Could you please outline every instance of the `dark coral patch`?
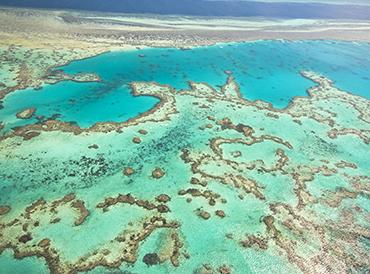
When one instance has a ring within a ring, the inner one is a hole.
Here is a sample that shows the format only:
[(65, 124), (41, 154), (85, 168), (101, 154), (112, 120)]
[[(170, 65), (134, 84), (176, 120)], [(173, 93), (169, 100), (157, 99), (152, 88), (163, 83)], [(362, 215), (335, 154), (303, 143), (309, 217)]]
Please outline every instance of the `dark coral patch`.
[(147, 254), (143, 257), (143, 261), (146, 265), (150, 266), (154, 265), (159, 264), (160, 260), (159, 256), (157, 255), (159, 254), (153, 253), (149, 253)]

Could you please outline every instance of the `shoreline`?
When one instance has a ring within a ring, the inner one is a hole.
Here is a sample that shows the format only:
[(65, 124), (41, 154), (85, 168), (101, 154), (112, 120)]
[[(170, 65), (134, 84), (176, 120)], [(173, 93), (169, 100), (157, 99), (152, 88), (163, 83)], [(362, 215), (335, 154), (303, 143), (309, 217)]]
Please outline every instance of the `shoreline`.
[(127, 14), (111, 14), (58, 10), (14, 9), (9, 8), (5, 9), (0, 8), (0, 24), (7, 27), (0, 30), (0, 44), (5, 46), (15, 44), (32, 48), (59, 48), (73, 48), (109, 50), (120, 49), (135, 49), (135, 47), (170, 47), (183, 48), (198, 46), (212, 45), (216, 43), (224, 43), (263, 40), (285, 39), (290, 41), (295, 40), (322, 40), (360, 41), (370, 43), (370, 21), (358, 20), (277, 19), (271, 18), (229, 18), (215, 17), (207, 18), (192, 16), (162, 16)]

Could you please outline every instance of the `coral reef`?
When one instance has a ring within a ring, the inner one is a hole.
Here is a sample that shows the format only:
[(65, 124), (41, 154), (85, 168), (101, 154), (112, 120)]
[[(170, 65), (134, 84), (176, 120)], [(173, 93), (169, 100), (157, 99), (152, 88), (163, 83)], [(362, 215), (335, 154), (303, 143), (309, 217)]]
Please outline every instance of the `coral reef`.
[(17, 113), (16, 116), (17, 118), (22, 119), (28, 119), (32, 117), (36, 111), (36, 109), (34, 108), (30, 108), (26, 109), (22, 111)]
[[(370, 263), (365, 240), (370, 237), (367, 206), (370, 184), (367, 155), (369, 150), (369, 100), (338, 89), (331, 80), (311, 72), (302, 72), (302, 76), (316, 83), (308, 92), (308, 97), (295, 97), (286, 109), (277, 109), (265, 102), (247, 100), (241, 97), (239, 86), (229, 71), (227, 81), (218, 91), (206, 83), (190, 82), (187, 90), (174, 91), (173, 87), (144, 82), (132, 83), (134, 96), (155, 96), (161, 101), (152, 109), (135, 118), (125, 122), (103, 122), (84, 128), (72, 123), (50, 120), (22, 126), (3, 136), (0, 142), (2, 153), (0, 160), (7, 168), (0, 167), (4, 182), (12, 181), (19, 192), (35, 188), (35, 193), (28, 193), (20, 205), (5, 197), (0, 208), (0, 253), (11, 248), (16, 258), (36, 256), (44, 258), (51, 273), (74, 273), (92, 270), (99, 266), (112, 269), (123, 269), (127, 266), (162, 272), (161, 267), (175, 268), (180, 273), (236, 273), (248, 266), (247, 272), (357, 273), (368, 270)], [(74, 255), (69, 252), (52, 232), (58, 228), (66, 229), (80, 245)], [(349, 121), (344, 110), (351, 109), (353, 118)], [(70, 193), (65, 189), (76, 189), (76, 194)], [(52, 144), (44, 141), (56, 137)]]

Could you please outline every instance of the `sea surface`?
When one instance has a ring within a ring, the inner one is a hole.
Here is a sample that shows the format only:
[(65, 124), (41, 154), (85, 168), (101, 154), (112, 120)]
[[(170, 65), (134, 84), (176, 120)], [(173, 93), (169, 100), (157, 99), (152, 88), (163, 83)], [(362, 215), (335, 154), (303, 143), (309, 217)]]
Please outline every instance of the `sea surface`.
[(286, 108), (293, 97), (307, 95), (306, 90), (314, 84), (300, 75), (301, 70), (312, 70), (331, 78), (338, 87), (370, 99), (370, 45), (366, 43), (328, 41), (258, 41), (256, 42), (221, 44), (184, 50), (172, 48), (151, 48), (138, 50), (110, 52), (96, 57), (73, 62), (59, 68), (70, 74), (79, 73), (95, 73), (103, 79), (101, 83), (80, 83), (65, 81), (52, 85), (46, 85), (40, 90), (30, 89), (14, 92), (6, 97), (3, 104), (4, 108), (0, 110), (0, 119), (6, 123), (3, 133), (8, 131), (13, 127), (36, 122), (35, 118), (28, 120), (17, 119), (14, 114), (26, 108), (34, 107), (38, 109), (35, 114), (75, 123), (82, 127), (89, 127), (97, 122), (108, 121), (126, 121), (152, 108), (159, 100), (152, 97), (134, 97), (131, 93), (130, 83), (134, 81), (154, 81), (161, 84), (169, 84), (178, 90), (188, 88), (188, 81), (205, 82), (216, 88), (224, 84), (227, 78), (225, 71), (231, 72), (240, 86), (242, 95), (249, 100), (262, 100), (270, 103), (277, 108)]
[(340, 19), (366, 20), (370, 19), (370, 8), (367, 0), (347, 1), (294, 1), (290, 0), (286, 1), (241, 1), (219, 0), (215, 1), (203, 0), (183, 0), (179, 1), (167, 0), (105, 0), (104, 4), (99, 0), (62, 1), (56, 0), (0, 0), (0, 5), (4, 6), (30, 8), (64, 9), (71, 10), (84, 10), (88, 11), (138, 14), (177, 15), (231, 17), (254, 17), (277, 18), (295, 18)]

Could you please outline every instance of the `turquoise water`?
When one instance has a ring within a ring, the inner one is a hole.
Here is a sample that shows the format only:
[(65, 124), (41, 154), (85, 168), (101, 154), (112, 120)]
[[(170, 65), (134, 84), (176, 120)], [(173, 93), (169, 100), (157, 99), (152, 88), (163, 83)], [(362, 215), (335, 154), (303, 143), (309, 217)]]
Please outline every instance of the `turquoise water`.
[(304, 96), (312, 83), (298, 74), (302, 70), (312, 70), (325, 75), (334, 80), (338, 87), (370, 99), (370, 45), (365, 43), (322, 41), (259, 41), (255, 42), (223, 44), (186, 50), (167, 48), (138, 50), (126, 52), (119, 51), (107, 53), (93, 58), (77, 61), (60, 68), (69, 73), (90, 72), (98, 74), (102, 79), (102, 83), (85, 83), (63, 82), (53, 85), (45, 85), (42, 90), (29, 89), (11, 94), (4, 101), (4, 109), (0, 110), (0, 119), (6, 123), (5, 130), (28, 123), (36, 122), (36, 118), (24, 122), (15, 118), (15, 113), (29, 107), (37, 107), (37, 114), (48, 118), (52, 117), (65, 121), (73, 121), (84, 128), (101, 121), (124, 121), (150, 109), (159, 101), (155, 98), (147, 97), (132, 97), (129, 83), (133, 81), (154, 81), (164, 84), (169, 84), (178, 89), (186, 88), (188, 80), (210, 83), (214, 87), (224, 84), (227, 77), (225, 70), (231, 71), (241, 87), (242, 95), (246, 98), (252, 100), (260, 99), (271, 103), (278, 108), (285, 108), (293, 96)]
[(6, 250), (1, 254), (0, 259), (1, 270), (0, 271), (3, 274), (26, 273), (36, 273), (43, 274), (50, 273), (43, 261), (43, 260), (36, 257), (29, 257), (21, 260), (19, 259), (15, 259), (12, 252), (10, 250)]

